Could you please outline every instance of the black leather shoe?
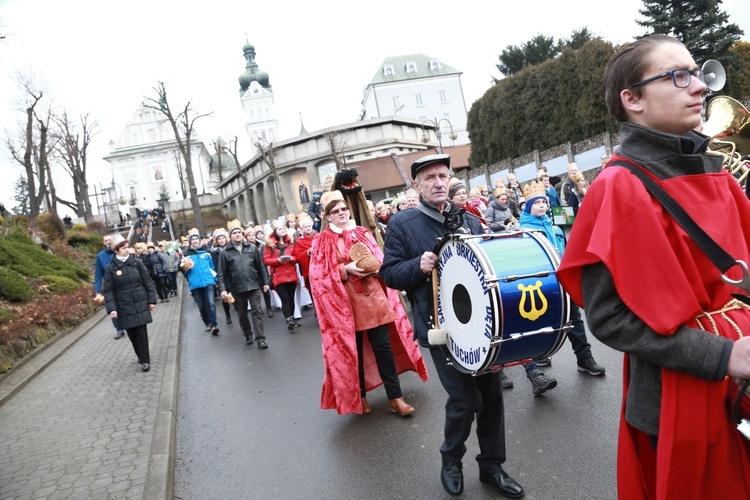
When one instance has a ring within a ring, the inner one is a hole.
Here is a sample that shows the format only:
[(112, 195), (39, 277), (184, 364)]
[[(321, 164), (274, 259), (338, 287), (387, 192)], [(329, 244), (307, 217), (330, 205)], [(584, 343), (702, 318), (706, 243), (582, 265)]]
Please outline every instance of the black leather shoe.
[(226, 320), (226, 324), (232, 324), (232, 320), (230, 316), (227, 316)]
[(258, 342), (258, 348), (261, 349), (267, 349), (268, 347), (267, 343), (263, 340), (262, 340)]
[(254, 342), (252, 337), (248, 336), (246, 336), (245, 339), (246, 339), (245, 341), (246, 345), (252, 345), (253, 343)]
[(480, 470), (480, 481), (489, 484), (503, 496), (514, 499), (522, 498), (525, 494), (523, 488), (501, 468), (495, 472), (484, 472)]
[(448, 463), (443, 465), (441, 472), (441, 483), (446, 492), (453, 496), (458, 496), (462, 494), (463, 490), (463, 480), (462, 465), (459, 463)]
[(273, 314), (271, 310), (269, 309), (267, 309), (267, 314), (268, 318), (273, 318)]

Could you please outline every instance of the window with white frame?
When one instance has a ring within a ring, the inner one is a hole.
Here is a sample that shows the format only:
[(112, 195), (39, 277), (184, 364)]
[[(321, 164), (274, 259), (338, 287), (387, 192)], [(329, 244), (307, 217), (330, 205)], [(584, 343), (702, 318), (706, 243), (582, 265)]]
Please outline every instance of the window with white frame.
[(384, 65), (383, 71), (385, 76), (392, 76), (394, 73), (394, 69), (392, 65), (386, 65), (385, 67)]
[(447, 94), (445, 90), (440, 90), (439, 93), (439, 100), (441, 103), (445, 103), (448, 101), (447, 98)]
[(433, 70), (440, 69), (440, 64), (438, 60), (432, 59), (429, 64), (430, 69)]
[(396, 110), (400, 108), (401, 107), (400, 98), (399, 96), (393, 96), (392, 101), (393, 99), (393, 109)]
[(417, 72), (417, 68), (415, 63), (413, 62), (408, 62), (406, 65), (406, 72), (409, 73), (413, 73)]
[(415, 96), (415, 101), (417, 106), (422, 106), (424, 105), (423, 98), (421, 93), (416, 93)]

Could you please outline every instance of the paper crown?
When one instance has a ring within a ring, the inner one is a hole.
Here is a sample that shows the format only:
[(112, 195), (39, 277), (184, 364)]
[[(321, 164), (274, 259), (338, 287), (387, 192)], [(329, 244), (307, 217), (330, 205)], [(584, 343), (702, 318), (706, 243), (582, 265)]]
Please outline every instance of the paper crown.
[(507, 194), (506, 187), (503, 185), (496, 187), (493, 191), (493, 193), (496, 198), (500, 196), (502, 194)]
[(220, 236), (222, 236), (227, 237), (228, 235), (227, 231), (222, 228), (218, 228), (213, 231), (213, 238), (216, 239)]
[(574, 174), (571, 175), (570, 178), (574, 183), (578, 183), (580, 181), (585, 179), (583, 173), (579, 171)]
[(543, 184), (536, 181), (532, 181), (524, 187), (524, 196), (527, 201), (533, 198), (538, 197), (546, 197), (546, 192)]
[(111, 247), (112, 249), (116, 249), (121, 243), (125, 242), (125, 238), (120, 234), (115, 234), (112, 239), (111, 243)]
[(192, 229), (188, 230), (187, 235), (188, 239), (192, 238), (194, 236), (200, 238), (200, 233), (198, 229), (196, 228), (190, 228)]
[(284, 217), (287, 222), (292, 221), (296, 221), (297, 217), (295, 214), (290, 213)]
[(237, 219), (233, 219), (227, 223), (227, 228), (229, 233), (231, 234), (231, 233), (234, 229), (238, 229), (242, 230), (242, 226), (241, 222)]
[(330, 203), (336, 201), (344, 201), (343, 194), (338, 190), (329, 191), (324, 193), (321, 197), (321, 205), (325, 208)]

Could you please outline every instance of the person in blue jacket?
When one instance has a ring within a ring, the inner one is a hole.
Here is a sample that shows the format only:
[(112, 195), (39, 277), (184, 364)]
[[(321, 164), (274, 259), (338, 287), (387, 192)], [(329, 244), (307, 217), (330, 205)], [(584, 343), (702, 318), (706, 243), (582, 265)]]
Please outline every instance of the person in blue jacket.
[[(94, 284), (95, 292), (95, 301), (100, 303), (104, 301), (104, 298), (102, 294), (102, 283), (106, 268), (116, 253), (111, 248), (114, 235), (108, 234), (103, 237), (104, 249), (98, 253), (95, 262), (95, 280)], [(115, 339), (123, 338), (125, 334), (125, 330), (119, 327), (117, 318), (112, 318), (112, 322), (115, 329), (116, 330)]]
[[(220, 330), (217, 326), (216, 317), (216, 310), (214, 300), (216, 279), (217, 273), (214, 266), (212, 255), (201, 242), (201, 238), (198, 230), (194, 228), (188, 232), (189, 246), (185, 253), (185, 257), (181, 264), (182, 272), (186, 277), (192, 294), (197, 304), (203, 321), (206, 327), (206, 331), (210, 331), (214, 335), (218, 335)], [(191, 260), (192, 264), (187, 263), (185, 259)]]
[[(522, 229), (538, 230), (542, 232), (555, 248), (561, 258), (564, 252), (566, 244), (565, 235), (560, 227), (553, 225), (552, 221), (547, 214), (549, 203), (542, 184), (533, 182), (527, 186), (526, 195), (527, 202), (519, 222)], [(577, 358), (578, 371), (584, 372), (594, 376), (604, 375), (606, 371), (604, 366), (597, 364), (593, 357), (590, 343), (588, 343), (580, 310), (576, 304), (571, 301), (571, 320), (573, 327), (567, 334)], [(548, 358), (535, 363), (540, 366), (549, 366), (552, 362)]]

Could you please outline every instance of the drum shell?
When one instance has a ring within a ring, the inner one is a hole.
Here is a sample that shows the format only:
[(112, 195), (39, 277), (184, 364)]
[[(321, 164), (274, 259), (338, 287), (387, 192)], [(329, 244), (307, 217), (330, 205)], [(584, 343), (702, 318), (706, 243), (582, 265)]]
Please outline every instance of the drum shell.
[[(453, 361), (452, 365), (458, 370), (477, 375), (487, 372), (497, 365), (511, 364), (549, 356), (558, 351), (565, 339), (564, 325), (569, 324), (569, 298), (557, 280), (556, 275), (559, 259), (555, 250), (542, 235), (532, 232), (521, 232), (506, 236), (494, 235), (488, 238), (460, 237), (446, 243), (440, 250), (438, 270), (439, 277), (438, 312), (440, 327), (446, 330), (448, 338), (444, 351)], [(543, 328), (552, 329), (552, 333), (527, 334)], [(496, 285), (491, 284), (497, 278)]]

